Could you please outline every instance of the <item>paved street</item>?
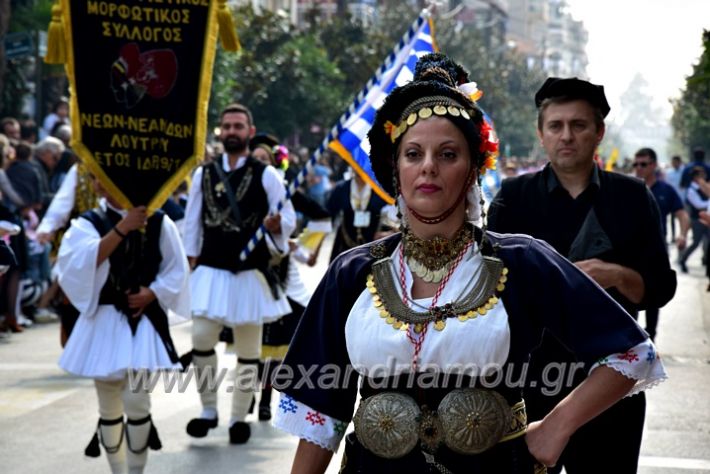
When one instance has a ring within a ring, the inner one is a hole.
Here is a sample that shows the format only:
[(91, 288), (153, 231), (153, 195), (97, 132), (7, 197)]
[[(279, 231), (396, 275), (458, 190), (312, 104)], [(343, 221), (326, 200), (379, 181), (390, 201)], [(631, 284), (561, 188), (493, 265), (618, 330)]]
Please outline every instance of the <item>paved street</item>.
[[(0, 473), (95, 473), (110, 472), (104, 455), (97, 459), (86, 458), (82, 452), (90, 439), (97, 420), (96, 399), (92, 381), (73, 378), (59, 370), (56, 363), (61, 351), (58, 340), (58, 323), (37, 325), (22, 334), (0, 340)], [(660, 314), (658, 344), (671, 379), (648, 392), (648, 409), (640, 472), (644, 474), (673, 474), (710, 473), (710, 329), (710, 294), (705, 291), (706, 281), (696, 252), (688, 275), (679, 274), (679, 288), (675, 298)], [(288, 473), (297, 440), (254, 418), (252, 425), (252, 439), (247, 445), (235, 447), (228, 444), (227, 425), (230, 401), (224, 387), (220, 395), (221, 425), (203, 440), (192, 440), (184, 432), (186, 422), (199, 413), (199, 401), (193, 382), (184, 393), (166, 393), (159, 387), (153, 396), (153, 415), (164, 446), (161, 452), (150, 452), (147, 473), (227, 472), (232, 473)], [(190, 348), (190, 326), (186, 324), (172, 328), (180, 352)], [(305, 269), (309, 285), (315, 285), (321, 268)], [(221, 366), (230, 368), (234, 363), (234, 355), (222, 356), (224, 348), (220, 344)], [(337, 472), (336, 461), (327, 472)]]

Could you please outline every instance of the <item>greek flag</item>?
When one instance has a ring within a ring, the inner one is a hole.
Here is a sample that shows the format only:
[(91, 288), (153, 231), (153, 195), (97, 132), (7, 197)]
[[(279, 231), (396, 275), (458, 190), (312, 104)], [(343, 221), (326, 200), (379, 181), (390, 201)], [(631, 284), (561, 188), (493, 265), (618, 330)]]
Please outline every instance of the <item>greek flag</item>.
[[(393, 204), (394, 200), (381, 187), (377, 182), (369, 162), (369, 143), (366, 136), (374, 121), (375, 112), (382, 104), (388, 93), (396, 87), (404, 84), (412, 79), (414, 70), (419, 57), (437, 50), (433, 37), (433, 24), (430, 18), (431, 12), (425, 8), (380, 67), (326, 136), (307, 162), (305, 166), (288, 186), (286, 195), (287, 201), (304, 181), (314, 165), (327, 148), (332, 149), (350, 164), (353, 168), (386, 202)], [(263, 223), (240, 253), (240, 260), (245, 260), (265, 234), (265, 228)], [(278, 210), (282, 209), (286, 201), (281, 201), (278, 206)]]
[(395, 201), (379, 185), (372, 170), (369, 160), (370, 145), (366, 135), (373, 123), (376, 111), (382, 104), (386, 96), (395, 88), (412, 80), (416, 63), (421, 56), (437, 51), (433, 35), (433, 23), (426, 9), (410, 27), (398, 44), (358, 96), (351, 107), (352, 113), (343, 124), (338, 136), (329, 143), (329, 148), (349, 163), (352, 168), (387, 202), (391, 204)]

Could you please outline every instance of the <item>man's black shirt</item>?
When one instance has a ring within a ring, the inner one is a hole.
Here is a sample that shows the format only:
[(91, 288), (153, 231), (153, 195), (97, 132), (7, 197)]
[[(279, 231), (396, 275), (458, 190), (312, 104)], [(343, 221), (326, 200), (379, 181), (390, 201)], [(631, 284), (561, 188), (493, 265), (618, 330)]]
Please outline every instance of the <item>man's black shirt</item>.
[(652, 195), (643, 182), (620, 174), (603, 171), (594, 166), (588, 187), (574, 200), (562, 186), (548, 164), (543, 170), (503, 181), (501, 188), (489, 209), (488, 226), (491, 230), (502, 233), (524, 233), (546, 241), (560, 253), (573, 261), (594, 258), (631, 268), (640, 274), (645, 284), (645, 294), (640, 304), (633, 304), (616, 290), (612, 288), (607, 291), (632, 314), (646, 307), (662, 307), (674, 296), (676, 285), (675, 272), (671, 269), (662, 233), (658, 207)]

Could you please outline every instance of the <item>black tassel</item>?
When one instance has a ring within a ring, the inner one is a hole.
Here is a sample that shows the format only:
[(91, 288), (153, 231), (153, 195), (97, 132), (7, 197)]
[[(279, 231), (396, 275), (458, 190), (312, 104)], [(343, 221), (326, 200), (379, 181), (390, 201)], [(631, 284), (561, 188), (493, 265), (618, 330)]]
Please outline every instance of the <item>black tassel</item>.
[(95, 458), (100, 457), (100, 452), (101, 454), (98, 435), (98, 428), (90, 442), (85, 449), (85, 454), (86, 456)]
[(162, 448), (162, 444), (155, 426), (151, 420), (151, 426), (149, 434), (148, 442), (148, 446), (149, 446), (151, 450), (159, 450)]
[(182, 368), (181, 372), (185, 372), (191, 364), (193, 360), (193, 353), (194, 352), (190, 351), (186, 353), (179, 357), (179, 363), (181, 364)]

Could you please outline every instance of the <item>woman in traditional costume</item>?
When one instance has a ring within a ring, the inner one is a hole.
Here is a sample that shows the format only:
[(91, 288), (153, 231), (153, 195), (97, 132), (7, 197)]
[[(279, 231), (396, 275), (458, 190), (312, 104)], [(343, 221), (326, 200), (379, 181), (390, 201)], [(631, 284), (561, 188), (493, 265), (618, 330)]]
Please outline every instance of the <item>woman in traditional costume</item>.
[[(463, 69), (442, 54), (432, 54), (419, 59), (413, 81), (392, 91), (378, 112), (369, 136), (371, 146), (370, 159), (378, 181), (397, 199), (402, 218), (402, 233), (347, 251), (334, 261), (308, 305), (279, 375), (282, 396), (274, 424), (300, 438), (292, 473), (323, 473), (352, 419), (355, 431), (346, 436), (342, 473), (535, 473), (555, 464), (572, 432), (623, 397), (641, 391), (666, 377), (651, 341), (634, 320), (595, 283), (546, 244), (528, 236), (494, 234), (473, 224), (481, 221), (480, 177), (493, 166), (498, 144), (491, 126), (473, 100), (478, 93)], [(544, 420), (528, 424), (522, 392), (529, 355), (547, 329), (575, 352), (589, 374), (585, 382), (560, 403)], [(355, 411), (359, 377), (361, 401)]]

